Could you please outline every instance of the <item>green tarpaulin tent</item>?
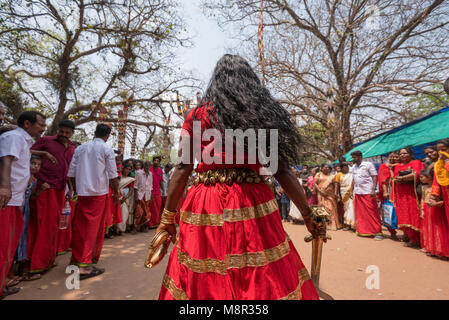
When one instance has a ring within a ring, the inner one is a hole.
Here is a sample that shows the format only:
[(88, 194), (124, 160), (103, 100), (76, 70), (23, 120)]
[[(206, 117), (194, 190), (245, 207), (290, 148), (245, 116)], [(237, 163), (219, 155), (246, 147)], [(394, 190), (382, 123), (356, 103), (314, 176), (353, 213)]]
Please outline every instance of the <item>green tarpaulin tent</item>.
[(386, 154), (404, 147), (415, 147), (433, 143), (441, 139), (449, 138), (449, 106), (439, 111), (379, 135), (357, 145), (343, 156), (348, 162), (352, 160), (350, 153), (357, 150), (362, 152), (364, 158), (369, 158)]

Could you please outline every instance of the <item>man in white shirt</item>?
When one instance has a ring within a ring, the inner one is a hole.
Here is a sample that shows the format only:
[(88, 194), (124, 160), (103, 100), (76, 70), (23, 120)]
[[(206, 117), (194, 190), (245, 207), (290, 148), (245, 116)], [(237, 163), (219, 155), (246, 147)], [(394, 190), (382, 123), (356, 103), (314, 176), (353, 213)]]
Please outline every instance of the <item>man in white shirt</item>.
[(102, 274), (105, 270), (101, 268), (92, 267), (92, 263), (97, 263), (100, 257), (103, 245), (105, 225), (105, 209), (107, 196), (109, 192), (109, 185), (111, 185), (113, 192), (113, 197), (116, 204), (118, 200), (118, 177), (115, 159), (115, 154), (112, 148), (106, 145), (112, 129), (107, 124), (99, 124), (96, 128), (94, 140), (80, 146), (76, 149), (69, 168), (68, 177), (70, 178), (78, 196), (78, 200), (72, 225), (73, 226), (72, 243), (72, 256), (71, 263), (80, 266), (80, 278), (81, 280)]
[(171, 163), (167, 163), (164, 168), (163, 177), (163, 185), (161, 189), (161, 195), (162, 203), (160, 213), (161, 215), (165, 206), (165, 202), (167, 197), (168, 190), (168, 186), (171, 176), (173, 172), (172, 170), (173, 166)]
[(148, 160), (143, 165), (143, 170), (141, 169), (137, 170), (135, 177), (136, 178), (135, 187), (137, 196), (136, 199), (134, 226), (137, 231), (148, 231), (146, 224), (150, 221), (151, 215), (149, 204), (152, 199), (153, 179), (152, 174), (150, 170), (151, 164)]
[(377, 240), (382, 240), (383, 236), (381, 226), (380, 214), (377, 203), (377, 195), (376, 190), (378, 178), (376, 170), (372, 162), (362, 161), (363, 157), (362, 152), (358, 151), (351, 152), (354, 164), (352, 169), (353, 177), (354, 211), (355, 209), (356, 223), (356, 235), (364, 237), (373, 237)]
[(0, 299), (6, 295), (17, 293), (19, 288), (6, 288), (7, 274), (13, 261), (14, 256), (22, 231), (24, 220), (20, 209), (24, 202), (24, 196), (30, 177), (30, 160), (31, 156), (30, 149), (33, 143), (33, 137), (38, 138), (44, 131), (46, 126), (45, 121), (45, 116), (40, 113), (33, 111), (26, 111), (19, 116), (18, 121), (18, 128), (4, 133), (0, 137)]

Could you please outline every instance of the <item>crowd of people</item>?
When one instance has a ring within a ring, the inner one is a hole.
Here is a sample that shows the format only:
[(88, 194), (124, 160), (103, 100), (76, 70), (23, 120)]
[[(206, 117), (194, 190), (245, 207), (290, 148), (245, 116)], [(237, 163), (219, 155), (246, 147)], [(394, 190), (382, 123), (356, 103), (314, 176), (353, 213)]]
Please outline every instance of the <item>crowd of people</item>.
[[(449, 179), (449, 139), (444, 139), (431, 146), (424, 148), (425, 158), (421, 160), (414, 159), (413, 150), (408, 147), (389, 153), (387, 162), (380, 164), (377, 170), (375, 164), (364, 160), (362, 152), (358, 151), (351, 153), (353, 160), (350, 164), (343, 159), (334, 165), (325, 165), (310, 167), (305, 165), (299, 170), (294, 168), (295, 173), (306, 192), (309, 204), (325, 206), (330, 215), (328, 230), (353, 230), (360, 237), (371, 237), (378, 241), (384, 239), (382, 226), (386, 227), (392, 240), (404, 242), (404, 246), (421, 249), (427, 255), (449, 260), (449, 199), (448, 195)], [(301, 223), (301, 216), (297, 208), (289, 200), (282, 188), (276, 187), (276, 194), (279, 207), (282, 208), (282, 219), (294, 223)], [(403, 237), (397, 236), (397, 228), (403, 231)]]
[[(1, 297), (19, 292), (17, 285), (20, 281), (30, 281), (39, 279), (54, 266), (57, 256), (72, 251), (71, 263), (80, 266), (80, 278), (85, 279), (102, 273), (106, 270), (93, 266), (99, 260), (104, 240), (127, 233), (147, 232), (151, 228), (156, 228), (159, 224), (173, 165), (168, 162), (162, 169), (160, 156), (154, 156), (152, 162), (132, 159), (123, 160), (123, 156), (104, 143), (109, 139), (111, 128), (104, 124), (98, 124), (93, 141), (81, 145), (71, 140), (76, 125), (70, 120), (60, 121), (56, 136), (41, 136), (46, 128), (44, 115), (34, 111), (26, 111), (19, 116), (16, 126), (2, 126), (0, 137), (0, 159), (1, 163), (0, 184), (0, 267)], [(4, 107), (0, 104), (0, 122), (4, 117)]]
[[(311, 206), (323, 205), (330, 214), (328, 230), (354, 230), (358, 236), (383, 240), (382, 224), (387, 227), (392, 239), (404, 242), (407, 247), (420, 248), (429, 255), (449, 259), (449, 138), (425, 149), (425, 162), (413, 159), (413, 151), (408, 147), (389, 154), (388, 161), (377, 169), (373, 163), (364, 160), (361, 151), (352, 152), (352, 163), (341, 159), (338, 165), (302, 166), (301, 170), (292, 169), (291, 163), (300, 161), (299, 154), (293, 147), (301, 140), (284, 108), (265, 89), (247, 62), (239, 56), (225, 55), (218, 63), (209, 86), (199, 106), (189, 112), (183, 125), (182, 135), (193, 156), (193, 120), (201, 120), (201, 132), (211, 128), (237, 127), (243, 129), (280, 128), (279, 169), (273, 176), (259, 176), (260, 165), (199, 162), (195, 172), (192, 158), (189, 163), (180, 162), (175, 170), (169, 162), (162, 169), (160, 156), (153, 156), (152, 162), (126, 159), (107, 144), (112, 128), (102, 122), (96, 126), (93, 141), (82, 144), (71, 141), (76, 125), (70, 120), (60, 121), (56, 136), (42, 136), (46, 128), (46, 117), (37, 111), (25, 111), (18, 118), (16, 127), (4, 126), (0, 127), (0, 298), (19, 292), (18, 282), (38, 280), (55, 265), (57, 255), (71, 251), (70, 265), (78, 265), (81, 280), (100, 275), (106, 270), (95, 266), (100, 258), (104, 240), (127, 233), (134, 234), (158, 227), (156, 233), (164, 231), (177, 241), (171, 253), (160, 291), (159, 299), (318, 299), (318, 293), (293, 244), (283, 228), (281, 220), (298, 223), (302, 220), (313, 237), (325, 236), (312, 217)], [(202, 141), (201, 151), (210, 149), (211, 142)], [(0, 125), (5, 115), (4, 108), (0, 103)], [(396, 229), (401, 229), (405, 235), (398, 237)], [(179, 235), (174, 224), (179, 224)], [(220, 79), (230, 79), (226, 84)]]

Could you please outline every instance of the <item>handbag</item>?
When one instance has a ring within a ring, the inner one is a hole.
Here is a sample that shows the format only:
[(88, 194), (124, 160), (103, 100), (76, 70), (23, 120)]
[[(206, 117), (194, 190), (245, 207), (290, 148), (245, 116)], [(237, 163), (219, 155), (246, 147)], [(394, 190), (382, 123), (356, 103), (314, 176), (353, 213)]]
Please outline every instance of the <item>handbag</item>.
[(408, 170), (403, 170), (398, 172), (399, 177), (400, 176), (404, 176), (408, 175), (412, 173), (412, 170), (410, 169)]
[[(410, 169), (406, 170), (403, 170), (398, 172), (398, 176), (406, 176), (412, 173), (413, 171)], [(399, 182), (402, 184), (412, 184), (415, 182), (412, 180), (410, 181), (405, 181)]]
[(390, 229), (397, 229), (397, 218), (395, 209), (393, 203), (391, 203), (389, 199), (388, 199), (383, 202), (382, 207), (382, 225)]

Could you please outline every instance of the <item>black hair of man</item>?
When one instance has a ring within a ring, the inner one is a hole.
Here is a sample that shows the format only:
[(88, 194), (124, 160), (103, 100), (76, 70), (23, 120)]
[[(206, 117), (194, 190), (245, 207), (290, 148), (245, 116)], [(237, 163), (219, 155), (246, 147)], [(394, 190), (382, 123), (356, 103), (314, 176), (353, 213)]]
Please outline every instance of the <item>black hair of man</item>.
[(60, 121), (58, 125), (59, 129), (61, 127), (65, 127), (73, 130), (74, 132), (75, 128), (75, 123), (73, 121), (66, 119), (61, 121)]
[(98, 138), (104, 138), (108, 136), (111, 133), (112, 129), (108, 125), (101, 123), (97, 125), (95, 132), (95, 137)]
[(42, 162), (42, 158), (38, 155), (32, 154), (30, 160), (30, 161), (37, 160)]
[(23, 127), (24, 126), (24, 122), (28, 120), (31, 124), (35, 124), (37, 121), (38, 116), (42, 117), (45, 121), (46, 117), (41, 113), (36, 111), (26, 111), (22, 113), (21, 113), (19, 117), (18, 118), (17, 123), (19, 127)]
[(155, 156), (152, 158), (152, 162), (153, 161), (157, 159), (159, 159), (159, 161), (163, 160), (161, 158), (161, 156)]
[(351, 152), (351, 156), (353, 156), (353, 155), (362, 157), (363, 155), (361, 151), (355, 150), (357, 151)]

